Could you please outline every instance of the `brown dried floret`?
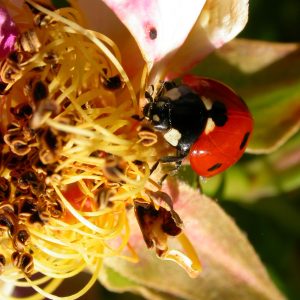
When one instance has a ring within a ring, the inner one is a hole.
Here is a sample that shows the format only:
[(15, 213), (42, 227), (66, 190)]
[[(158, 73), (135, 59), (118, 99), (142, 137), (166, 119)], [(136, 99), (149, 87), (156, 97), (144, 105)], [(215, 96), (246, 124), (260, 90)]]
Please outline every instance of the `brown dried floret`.
[(6, 89), (8, 85), (9, 84), (2, 81), (0, 81), (0, 95), (4, 95), (8, 93), (8, 89), (7, 91)]
[(23, 51), (34, 54), (34, 53), (38, 52), (41, 46), (41, 44), (37, 35), (36, 31), (32, 29), (29, 29), (29, 30), (22, 33), (21, 34), (18, 41), (18, 45), (21, 51)]
[(25, 122), (31, 119), (33, 114), (33, 110), (32, 106), (28, 103), (21, 103), (16, 106), (17, 107), (12, 107), (10, 110), (10, 111), (16, 119), (16, 120), (21, 121), (25, 121)]
[(27, 154), (31, 151), (31, 149), (26, 141), (20, 140), (14, 140), (10, 143), (9, 147), (10, 146), (12, 152), (20, 156), (23, 156)]
[(55, 20), (48, 15), (45, 14), (41, 12), (40, 12), (36, 14), (34, 18), (34, 24), (39, 27), (46, 27), (52, 23), (55, 23)]
[(6, 264), (6, 260), (4, 255), (2, 254), (0, 254), (0, 275), (4, 272), (4, 268)]
[(44, 182), (45, 178), (44, 176), (40, 174), (38, 175), (33, 169), (29, 168), (25, 169), (15, 169), (10, 172), (11, 179), (12, 183), (20, 189), (23, 190), (27, 190), (29, 189), (31, 193), (38, 196), (44, 192), (46, 187)]
[(60, 218), (64, 215), (65, 211), (65, 208), (61, 200), (53, 189), (48, 188), (46, 192), (46, 196), (44, 196), (44, 198), (43, 202), (46, 203), (47, 203), (47, 210), (48, 210), (51, 217), (56, 218)]
[(21, 71), (20, 67), (16, 64), (7, 59), (6, 59), (2, 61), (0, 65), (0, 75), (1, 81), (5, 83), (5, 84), (14, 83), (21, 75)]
[(8, 201), (2, 201), (0, 204), (0, 212), (7, 212), (11, 213), (14, 212), (14, 208), (12, 203)]
[(11, 52), (10, 52), (7, 58), (8, 61), (15, 64), (20, 65), (18, 64), (22, 63), (24, 55), (23, 53), (17, 51), (13, 51)]
[(13, 236), (15, 232), (15, 230), (17, 223), (17, 219), (14, 213), (8, 212), (1, 212), (0, 215), (0, 229), (3, 231), (7, 231), (10, 236)]
[(27, 276), (31, 276), (32, 273), (34, 268), (33, 258), (31, 254), (24, 252), (20, 252), (16, 251), (12, 253), (11, 258), (14, 266), (18, 268), (24, 272)]
[(28, 230), (26, 226), (22, 224), (17, 224), (15, 232), (12, 238), (13, 242), (14, 249), (17, 251), (22, 252), (24, 251), (26, 246), (29, 244), (30, 240), (30, 235)]
[(49, 221), (51, 215), (48, 209), (48, 205), (45, 203), (41, 201), (38, 201), (35, 205), (33, 213), (30, 216), (28, 220), (28, 222), (32, 224), (36, 223), (40, 223), (42, 225)]
[(15, 212), (18, 217), (19, 222), (25, 224), (31, 215), (36, 211), (35, 207), (36, 207), (37, 200), (31, 193), (23, 194), (23, 190), (22, 193), (18, 193), (15, 197), (13, 203)]
[(13, 122), (7, 125), (7, 131), (3, 138), (5, 143), (9, 146), (12, 152), (19, 156), (23, 156), (27, 154), (31, 151), (31, 145), (34, 141), (35, 137), (35, 132), (30, 128), (26, 126), (20, 126), (17, 122)]
[(11, 190), (10, 182), (4, 177), (0, 177), (0, 202), (6, 201), (9, 200), (10, 196)]

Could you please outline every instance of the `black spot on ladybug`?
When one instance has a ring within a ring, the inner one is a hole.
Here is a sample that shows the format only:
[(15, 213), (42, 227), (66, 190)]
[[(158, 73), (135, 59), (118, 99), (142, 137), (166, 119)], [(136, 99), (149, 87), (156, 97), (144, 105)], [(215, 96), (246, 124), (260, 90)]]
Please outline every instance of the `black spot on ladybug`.
[(218, 169), (222, 166), (222, 163), (216, 163), (215, 165), (211, 166), (208, 170), (209, 172), (214, 171)]
[(212, 106), (211, 110), (209, 110), (209, 117), (211, 117), (215, 124), (215, 125), (220, 127), (225, 125), (228, 119), (227, 114), (227, 110), (225, 104), (221, 102), (217, 101), (215, 101)]
[(153, 28), (150, 28), (149, 32), (149, 36), (151, 40), (153, 40), (157, 38), (157, 32), (156, 28), (152, 27)]
[(247, 132), (244, 136), (240, 145), (239, 149), (242, 150), (245, 146), (249, 138), (250, 134), (250, 132)]

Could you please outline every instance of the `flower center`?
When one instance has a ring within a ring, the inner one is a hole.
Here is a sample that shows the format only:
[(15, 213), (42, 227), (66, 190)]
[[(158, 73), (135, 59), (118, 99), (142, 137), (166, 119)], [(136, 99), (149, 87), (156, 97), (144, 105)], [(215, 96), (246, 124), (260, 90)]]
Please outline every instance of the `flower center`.
[[(21, 33), (14, 50), (1, 65), (1, 95), (0, 111), (2, 116), (1, 125), (0, 224), (3, 242), (6, 246), (0, 248), (2, 277), (7, 274), (5, 266), (11, 262), (25, 277), (31, 286), (48, 298), (55, 287), (42, 290), (28, 277), (37, 272), (44, 274), (46, 279), (58, 277), (62, 274), (79, 273), (86, 265), (100, 268), (103, 257), (115, 255), (119, 256), (128, 244), (129, 231), (126, 218), (126, 208), (132, 206), (135, 197), (147, 197), (142, 195), (149, 173), (149, 166), (143, 161), (155, 160), (156, 153), (148, 144), (151, 137), (137, 134), (139, 123), (131, 117), (138, 111), (135, 93), (128, 78), (121, 65), (121, 58), (118, 47), (105, 35), (82, 28), (82, 16), (72, 6), (53, 11), (29, 1), (34, 25)], [(78, 295), (82, 294), (98, 276), (94, 276)], [(133, 254), (126, 259), (136, 260), (135, 253), (128, 248)], [(16, 272), (16, 279), (21, 276)]]
[[(161, 189), (150, 177), (150, 168), (161, 156), (167, 154), (168, 148), (164, 143), (159, 143), (159, 136), (146, 124), (141, 124), (139, 118), (134, 118), (139, 113), (135, 90), (122, 66), (120, 51), (114, 42), (100, 33), (85, 29), (80, 12), (73, 7), (67, 7), (55, 10), (50, 6), (46, 8), (28, 0), (30, 22), (22, 29), (14, 50), (0, 65), (0, 148), (1, 152), (0, 169), (0, 232), (2, 236), (0, 251), (0, 269), (2, 278), (16, 279), (16, 286), (30, 286), (46, 298), (57, 299), (52, 293), (64, 278), (78, 274), (86, 267), (96, 268), (90, 280), (79, 292), (69, 297), (76, 299), (85, 293), (97, 279), (104, 257), (118, 256), (136, 262), (137, 256), (129, 242), (129, 223), (127, 212), (134, 205), (139, 223), (145, 225), (158, 245), (157, 254), (162, 258), (175, 261), (192, 273), (190, 262), (185, 263), (185, 256), (169, 252), (166, 242), (168, 235), (177, 236), (180, 232), (180, 219), (173, 210), (171, 200), (162, 192), (151, 192), (149, 188)], [(143, 94), (147, 75), (143, 74), (141, 89)], [(155, 216), (156, 226), (152, 227), (148, 216)], [(192, 248), (181, 234), (180, 242)], [(154, 28), (150, 33), (154, 39), (157, 33)], [(9, 264), (15, 267), (13, 273), (8, 269)], [(35, 273), (40, 279), (31, 280)], [(43, 290), (39, 285), (47, 283)], [(166, 207), (158, 210), (161, 205)]]

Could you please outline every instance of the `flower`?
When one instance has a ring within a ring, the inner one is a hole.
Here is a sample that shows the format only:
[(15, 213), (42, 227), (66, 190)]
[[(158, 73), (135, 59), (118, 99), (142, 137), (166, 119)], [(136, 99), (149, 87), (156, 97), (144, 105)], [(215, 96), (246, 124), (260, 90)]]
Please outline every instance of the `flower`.
[[(178, 1), (170, 7), (159, 1), (103, 1), (112, 11), (98, 1), (72, 1), (70, 6), (57, 9), (49, 1), (41, 1), (45, 6), (29, 0), (17, 5), (9, 4), (6, 9), (17, 17), (14, 24), (4, 8), (3, 13), (11, 25), (3, 40), (11, 41), (2, 59), (1, 72), (2, 85), (0, 109), (2, 117), (1, 122), (0, 226), (2, 237), (0, 259), (2, 275), (5, 281), (15, 280), (15, 286), (30, 286), (43, 297), (58, 299), (53, 293), (64, 278), (72, 277), (87, 268), (93, 269), (91, 280), (69, 299), (76, 299), (85, 293), (97, 279), (105, 259), (109, 257), (120, 257), (125, 260), (136, 261), (138, 256), (130, 241), (129, 211), (133, 205), (147, 245), (154, 246), (159, 257), (177, 262), (192, 276), (196, 276), (202, 267), (192, 246), (182, 231), (182, 221), (174, 210), (171, 198), (164, 192), (150, 173), (151, 166), (163, 155), (174, 150), (161, 141), (159, 135), (131, 116), (140, 113), (147, 87), (162, 80), (176, 77), (215, 48), (233, 38), (243, 27), (247, 18), (247, 1), (229, 1), (226, 6), (214, 1)], [(170, 235), (177, 236), (186, 254), (178, 250), (170, 249), (167, 242)], [(132, 37), (114, 16), (113, 10), (131, 33)], [(26, 9), (26, 18), (18, 20), (22, 10)], [(179, 28), (175, 25), (182, 19), (186, 20)], [(107, 18), (112, 18), (114, 23), (107, 22)], [(103, 18), (98, 17), (100, 11)]]

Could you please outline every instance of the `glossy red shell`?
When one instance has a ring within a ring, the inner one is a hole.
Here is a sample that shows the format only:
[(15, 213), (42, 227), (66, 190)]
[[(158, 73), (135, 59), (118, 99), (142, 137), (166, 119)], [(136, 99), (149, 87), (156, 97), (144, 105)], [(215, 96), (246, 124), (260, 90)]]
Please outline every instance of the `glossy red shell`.
[(189, 154), (190, 163), (195, 172), (204, 177), (210, 177), (223, 171), (235, 163), (240, 159), (244, 152), (250, 139), (253, 128), (253, 119), (246, 105), (240, 97), (226, 85), (214, 80), (191, 75), (188, 75), (183, 78), (183, 84), (190, 87), (202, 97), (208, 98), (212, 101), (218, 101), (224, 103), (226, 107), (228, 119), (224, 126), (215, 126), (211, 131), (203, 132), (191, 148)]

